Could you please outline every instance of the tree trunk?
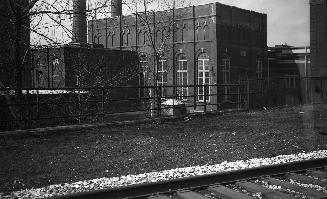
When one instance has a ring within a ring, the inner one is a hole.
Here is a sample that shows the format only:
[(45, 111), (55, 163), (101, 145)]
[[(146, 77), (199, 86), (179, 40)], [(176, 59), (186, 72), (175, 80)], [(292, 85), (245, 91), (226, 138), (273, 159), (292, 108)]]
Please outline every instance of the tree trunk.
[(20, 127), (22, 127), (26, 126), (25, 122), (26, 116), (25, 106), (22, 103), (24, 102), (22, 90), (23, 86), (23, 79), (22, 81), (23, 74), (22, 76), (23, 71), (22, 52), (23, 52), (22, 47), (22, 5), (20, 0), (18, 0), (16, 5), (15, 8), (13, 8), (16, 12), (14, 24), (14, 42), (13, 44), (14, 52), (15, 74), (15, 95), (16, 101), (19, 105), (20, 118), (22, 122), (21, 123)]

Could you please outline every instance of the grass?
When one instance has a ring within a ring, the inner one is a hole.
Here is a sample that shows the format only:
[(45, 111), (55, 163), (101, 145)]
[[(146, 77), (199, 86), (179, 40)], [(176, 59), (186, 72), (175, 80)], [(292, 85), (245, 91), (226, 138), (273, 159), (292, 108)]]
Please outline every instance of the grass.
[(327, 129), (324, 123), (327, 118), (327, 106), (321, 105), (317, 106), (293, 107), (259, 111), (200, 116), (194, 116), (164, 123), (158, 122), (137, 125), (115, 126), (104, 129), (96, 129), (72, 132), (43, 135), (0, 136), (0, 192), (8, 192), (23, 189), (104, 177), (108, 177), (164, 170), (173, 168), (218, 163), (258, 157), (271, 157), (283, 154), (290, 154), (321, 149), (327, 149), (327, 136), (322, 134)]

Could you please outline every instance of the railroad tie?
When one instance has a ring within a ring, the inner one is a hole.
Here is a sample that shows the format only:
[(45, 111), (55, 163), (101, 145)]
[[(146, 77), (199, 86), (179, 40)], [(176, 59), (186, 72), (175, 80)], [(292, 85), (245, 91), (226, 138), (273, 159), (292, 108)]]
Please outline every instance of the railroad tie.
[(208, 199), (208, 198), (198, 193), (191, 191), (179, 191), (176, 193), (178, 194), (176, 195), (182, 199)]
[(163, 195), (155, 195), (147, 197), (147, 199), (172, 199), (170, 197)]
[(293, 190), (297, 192), (302, 193), (310, 197), (327, 197), (327, 194), (323, 193), (325, 192), (315, 190), (310, 188), (305, 187), (297, 185), (298, 184), (293, 184), (289, 182), (288, 182), (273, 178), (268, 178), (264, 179), (264, 181), (269, 183), (270, 184), (280, 186), (284, 188), (284, 189), (288, 189)]
[(236, 182), (237, 185), (240, 186), (253, 193), (260, 193), (266, 197), (270, 199), (295, 199), (297, 198), (292, 195), (280, 192), (275, 190), (269, 189), (257, 184), (249, 182)]
[(208, 191), (210, 191), (214, 193), (216, 195), (222, 198), (227, 199), (255, 199), (255, 198), (250, 196), (243, 193), (238, 192), (232, 189), (226, 187), (224, 186), (218, 185), (216, 186), (210, 186), (208, 189)]
[(322, 187), (327, 187), (327, 182), (325, 181), (320, 180), (309, 177), (304, 175), (293, 173), (287, 173), (286, 176), (288, 178), (296, 181), (300, 183), (307, 184), (309, 184), (318, 185)]
[(308, 175), (321, 179), (327, 180), (327, 172), (316, 170), (311, 170), (307, 172)]

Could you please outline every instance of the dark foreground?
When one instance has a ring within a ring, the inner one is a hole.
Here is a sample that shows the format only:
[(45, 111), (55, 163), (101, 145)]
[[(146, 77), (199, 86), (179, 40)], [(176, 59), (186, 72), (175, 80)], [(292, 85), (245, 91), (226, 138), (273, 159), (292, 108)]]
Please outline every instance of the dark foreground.
[(108, 177), (164, 170), (173, 168), (218, 163), (258, 157), (272, 157), (277, 155), (304, 152), (321, 149), (327, 149), (327, 137), (326, 133), (327, 107), (323, 105), (307, 106), (302, 107), (283, 108), (250, 112), (232, 113), (205, 116), (189, 117), (169, 122), (119, 126), (103, 129), (97, 129), (66, 133), (58, 133), (49, 135), (0, 136), (0, 192), (7, 192), (22, 189), (103, 177)]

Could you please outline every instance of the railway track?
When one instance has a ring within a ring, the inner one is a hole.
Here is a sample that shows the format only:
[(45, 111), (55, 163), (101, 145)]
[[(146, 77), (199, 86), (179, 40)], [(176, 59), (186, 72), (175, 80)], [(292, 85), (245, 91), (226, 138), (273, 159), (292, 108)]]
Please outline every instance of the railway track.
[(313, 198), (318, 199), (327, 198), (327, 158), (322, 159), (309, 160), (278, 165), (274, 165), (257, 168), (225, 172), (216, 174), (207, 175), (183, 178), (167, 181), (123, 187), (114, 188), (106, 190), (95, 191), (75, 194), (58, 197), (52, 197), (52, 199), (98, 199), (127, 198), (150, 199), (229, 199), (248, 199), (261, 198), (282, 199), (305, 198)]

